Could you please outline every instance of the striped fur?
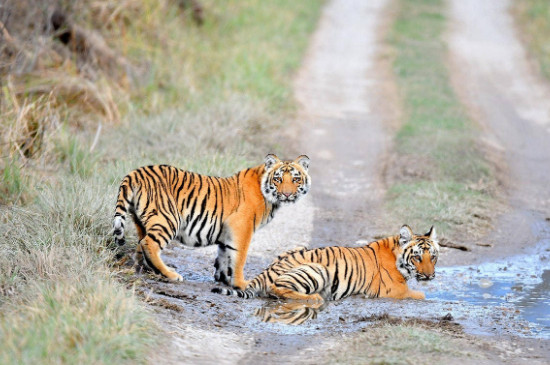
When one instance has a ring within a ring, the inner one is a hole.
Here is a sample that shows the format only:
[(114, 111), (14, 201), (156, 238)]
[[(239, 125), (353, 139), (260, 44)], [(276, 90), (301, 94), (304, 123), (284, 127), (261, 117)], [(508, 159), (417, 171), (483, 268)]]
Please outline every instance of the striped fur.
[(415, 276), (419, 280), (432, 280), (435, 276), (435, 265), (438, 257), (439, 249), (435, 230), (433, 226), (426, 235), (414, 235), (408, 226), (404, 225), (398, 235), (382, 239), (361, 247), (328, 247), (313, 249), (301, 249), (290, 251), (282, 255), (264, 271), (250, 282), (244, 290), (213, 288), (213, 292), (245, 298), (260, 296), (312, 301), (338, 300), (354, 294), (363, 294), (371, 298), (383, 297), (425, 299), (424, 293), (410, 290), (406, 281)]
[(138, 168), (127, 175), (120, 185), (114, 220), (115, 241), (119, 244), (125, 244), (124, 235), (127, 215), (131, 214), (137, 230), (139, 242), (136, 252), (138, 262), (143, 263), (172, 281), (181, 281), (182, 277), (164, 264), (160, 256), (169, 241), (174, 240), (188, 246), (197, 247), (218, 244), (218, 256), (215, 262), (215, 280), (240, 288), (246, 288), (243, 271), (248, 249), (253, 233), (272, 219), (280, 204), (295, 202), (309, 191), (311, 180), (308, 174), (309, 157), (302, 155), (294, 161), (281, 161), (275, 155), (269, 154), (262, 165), (240, 171), (234, 176), (223, 178), (206, 176), (165, 165), (157, 165)]

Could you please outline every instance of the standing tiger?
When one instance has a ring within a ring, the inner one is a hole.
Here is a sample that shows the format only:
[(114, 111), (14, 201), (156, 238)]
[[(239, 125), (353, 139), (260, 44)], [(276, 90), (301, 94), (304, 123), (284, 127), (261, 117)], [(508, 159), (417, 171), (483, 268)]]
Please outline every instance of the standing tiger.
[(141, 167), (131, 172), (122, 180), (119, 190), (114, 219), (114, 230), (115, 240), (120, 246), (125, 243), (124, 233), (127, 213), (131, 215), (136, 226), (139, 242), (136, 252), (136, 261), (147, 264), (154, 271), (163, 275), (170, 281), (182, 281), (182, 276), (166, 266), (159, 255), (169, 241), (176, 240), (185, 245), (195, 247), (218, 244), (218, 255), (215, 261), (215, 279), (225, 284), (244, 289), (247, 285), (243, 272), (249, 246), (253, 233), (272, 219), (279, 206), (284, 203), (293, 203), (309, 192), (311, 180), (308, 174), (309, 158), (303, 154), (293, 161), (282, 161), (275, 155), (269, 154), (261, 165), (243, 170), (233, 176), (225, 178), (206, 176), (165, 165)]
[(363, 294), (370, 298), (385, 297), (400, 299), (408, 298), (425, 299), (424, 293), (410, 290), (407, 285), (407, 281), (414, 276), (418, 280), (432, 280), (435, 276), (435, 265), (440, 251), (434, 227), (424, 235), (414, 235), (409, 226), (403, 225), (399, 234), (373, 242), (361, 247), (328, 247), (313, 249), (295, 249), (280, 256), (270, 266), (249, 283), (245, 290), (218, 288), (211, 289), (216, 293), (247, 298), (262, 296), (319, 302), (327, 300), (336, 300), (355, 294)]

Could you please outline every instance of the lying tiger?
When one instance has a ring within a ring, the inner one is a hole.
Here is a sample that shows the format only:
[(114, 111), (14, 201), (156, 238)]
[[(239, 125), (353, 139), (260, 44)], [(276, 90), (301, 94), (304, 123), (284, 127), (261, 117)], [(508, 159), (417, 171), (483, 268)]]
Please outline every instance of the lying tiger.
[(426, 235), (414, 235), (410, 227), (404, 224), (398, 235), (382, 239), (361, 247), (328, 247), (313, 249), (299, 249), (290, 251), (282, 255), (265, 270), (250, 282), (245, 290), (214, 288), (212, 292), (246, 298), (265, 296), (286, 299), (322, 302), (329, 300), (336, 300), (355, 294), (363, 294), (370, 298), (384, 297), (400, 299), (408, 298), (417, 299), (425, 299), (424, 293), (410, 290), (406, 282), (414, 276), (418, 280), (432, 280), (435, 276), (435, 266), (439, 252), (439, 248), (435, 230), (433, 226)]
[(247, 284), (242, 273), (253, 233), (270, 221), (281, 204), (294, 202), (308, 193), (312, 181), (308, 174), (309, 158), (303, 154), (293, 161), (282, 161), (275, 155), (269, 154), (261, 165), (243, 170), (231, 177), (223, 178), (206, 176), (165, 165), (141, 167), (131, 172), (122, 180), (119, 190), (114, 219), (114, 229), (115, 241), (121, 245), (125, 243), (126, 214), (131, 215), (136, 226), (139, 242), (136, 252), (137, 260), (172, 281), (182, 281), (182, 276), (166, 266), (160, 256), (169, 241), (176, 240), (185, 245), (195, 247), (218, 244), (218, 254), (215, 264), (215, 279), (225, 284), (244, 289)]

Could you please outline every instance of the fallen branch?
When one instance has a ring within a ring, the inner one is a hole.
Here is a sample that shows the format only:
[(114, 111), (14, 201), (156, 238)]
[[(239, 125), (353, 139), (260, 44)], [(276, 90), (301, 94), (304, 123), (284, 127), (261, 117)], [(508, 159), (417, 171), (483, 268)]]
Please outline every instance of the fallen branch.
[(457, 249), (463, 251), (470, 251), (472, 250), (468, 247), (463, 245), (457, 244), (454, 243), (444, 238), (442, 238), (441, 240), (440, 238), (439, 244), (440, 246), (445, 247)]

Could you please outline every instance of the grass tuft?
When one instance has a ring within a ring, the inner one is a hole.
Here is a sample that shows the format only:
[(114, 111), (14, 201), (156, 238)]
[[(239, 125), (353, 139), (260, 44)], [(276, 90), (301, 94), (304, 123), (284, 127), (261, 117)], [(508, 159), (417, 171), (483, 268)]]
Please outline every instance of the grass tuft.
[(16, 160), (6, 161), (6, 166), (1, 170), (2, 182), (0, 189), (0, 204), (19, 203), (23, 203), (29, 200), (30, 182), (30, 178), (22, 168), (18, 164)]
[(91, 152), (89, 148), (85, 148), (76, 136), (67, 134), (66, 133), (59, 136), (56, 145), (56, 151), (59, 157), (61, 163), (65, 163), (68, 167), (68, 171), (72, 174), (78, 175), (81, 177), (88, 177), (92, 175), (95, 170), (96, 165), (99, 159), (98, 155)]

